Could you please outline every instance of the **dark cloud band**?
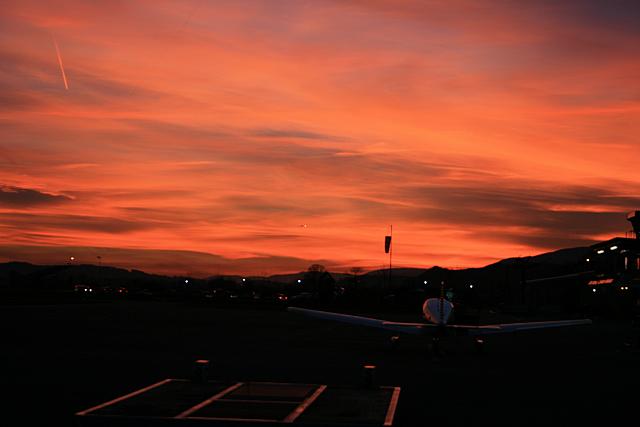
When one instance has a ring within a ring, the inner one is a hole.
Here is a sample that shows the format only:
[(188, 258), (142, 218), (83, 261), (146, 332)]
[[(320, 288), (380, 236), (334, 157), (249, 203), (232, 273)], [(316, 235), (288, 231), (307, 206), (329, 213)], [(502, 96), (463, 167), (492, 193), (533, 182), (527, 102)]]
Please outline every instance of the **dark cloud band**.
[(26, 208), (35, 206), (39, 206), (57, 204), (71, 201), (73, 199), (64, 195), (57, 195), (26, 188), (6, 186), (0, 186), (0, 207), (21, 208)]

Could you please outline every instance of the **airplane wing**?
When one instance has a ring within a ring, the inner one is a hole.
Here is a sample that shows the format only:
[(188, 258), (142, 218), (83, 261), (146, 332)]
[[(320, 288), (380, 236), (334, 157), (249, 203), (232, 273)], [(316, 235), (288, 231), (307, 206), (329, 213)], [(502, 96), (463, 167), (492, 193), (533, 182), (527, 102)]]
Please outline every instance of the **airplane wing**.
[(553, 328), (571, 326), (588, 325), (593, 323), (590, 319), (578, 319), (576, 320), (542, 321), (538, 322), (531, 322), (513, 323), (486, 325), (447, 325), (448, 328), (460, 329), (470, 335), (479, 335), (514, 332), (518, 331), (540, 329)]
[(384, 320), (359, 316), (330, 312), (293, 307), (288, 307), (288, 311), (305, 315), (311, 317), (327, 320), (332, 320), (350, 324), (378, 328), (402, 333), (415, 334), (422, 334), (425, 329), (434, 327), (435, 325), (420, 323), (388, 322)]
[[(417, 323), (395, 322), (372, 318), (338, 313), (307, 309), (295, 307), (288, 307), (288, 311), (303, 314), (308, 316), (325, 320), (331, 320), (356, 325), (371, 327), (409, 334), (423, 334), (437, 331), (440, 326), (428, 323)], [(471, 325), (449, 324), (444, 327), (454, 331), (458, 335), (481, 335), (514, 332), (518, 331), (571, 326), (586, 325), (593, 323), (590, 319), (547, 321), (499, 324), (483, 325)]]

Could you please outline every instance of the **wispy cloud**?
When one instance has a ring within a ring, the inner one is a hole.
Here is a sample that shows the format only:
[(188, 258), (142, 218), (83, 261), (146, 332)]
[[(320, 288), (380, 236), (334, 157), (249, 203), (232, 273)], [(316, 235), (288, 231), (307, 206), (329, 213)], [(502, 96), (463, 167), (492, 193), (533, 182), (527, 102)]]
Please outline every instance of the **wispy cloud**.
[(250, 135), (259, 137), (272, 138), (297, 139), (320, 140), (336, 140), (341, 139), (340, 137), (309, 131), (302, 130), (293, 128), (294, 129), (289, 129), (281, 128), (277, 129), (269, 128), (261, 128), (251, 131)]
[(0, 217), (3, 222), (3, 227), (8, 227), (16, 229), (40, 231), (52, 230), (57, 231), (63, 230), (72, 231), (88, 231), (108, 234), (109, 233), (123, 233), (163, 226), (160, 224), (143, 220), (129, 220), (118, 218), (81, 215), (49, 214), (30, 214), (22, 212), (20, 213), (0, 213)]

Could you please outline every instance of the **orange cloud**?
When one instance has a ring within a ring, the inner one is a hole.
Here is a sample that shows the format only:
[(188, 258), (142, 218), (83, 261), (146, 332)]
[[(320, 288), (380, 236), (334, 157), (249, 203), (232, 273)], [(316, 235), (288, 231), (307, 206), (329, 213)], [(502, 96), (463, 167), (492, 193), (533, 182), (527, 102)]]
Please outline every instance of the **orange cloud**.
[[(183, 2), (6, 2), (1, 18), (0, 65), (0, 234), (9, 247), (99, 247), (200, 252), (243, 263), (208, 264), (212, 258), (198, 257), (198, 272), (222, 268), (277, 272), (319, 259), (341, 269), (356, 265), (378, 268), (386, 261), (381, 242), (389, 224), (394, 223), (394, 256), (400, 266), (476, 266), (504, 257), (531, 254), (622, 233), (627, 227), (623, 213), (640, 206), (636, 153), (640, 131), (640, 32), (637, 26), (638, 4), (622, 1), (614, 8), (602, 2), (459, 2), (384, 1), (345, 2)], [(60, 70), (50, 35), (54, 34), (62, 52), (69, 91), (60, 84)], [(139, 268), (157, 268), (157, 264), (138, 256)]]

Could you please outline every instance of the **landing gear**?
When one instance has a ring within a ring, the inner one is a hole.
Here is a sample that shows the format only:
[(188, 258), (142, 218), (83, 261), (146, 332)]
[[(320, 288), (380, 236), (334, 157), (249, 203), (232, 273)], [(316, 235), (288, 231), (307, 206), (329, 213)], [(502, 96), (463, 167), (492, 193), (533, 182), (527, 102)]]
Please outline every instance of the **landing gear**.
[(431, 353), (432, 353), (434, 357), (439, 358), (443, 356), (441, 345), (441, 341), (440, 337), (434, 336), (431, 341), (430, 347)]
[(391, 336), (389, 342), (389, 346), (392, 351), (393, 351), (397, 350), (400, 344), (400, 337), (398, 336)]

